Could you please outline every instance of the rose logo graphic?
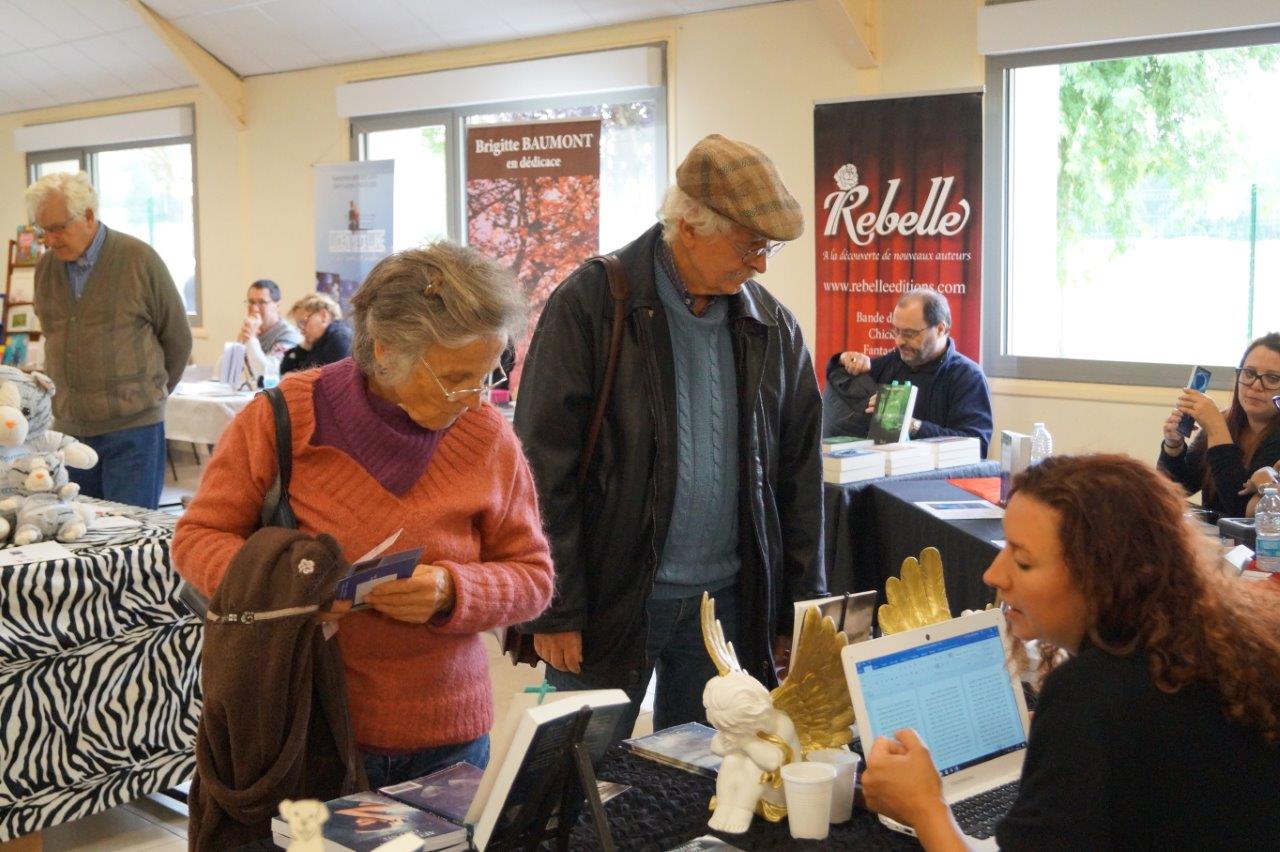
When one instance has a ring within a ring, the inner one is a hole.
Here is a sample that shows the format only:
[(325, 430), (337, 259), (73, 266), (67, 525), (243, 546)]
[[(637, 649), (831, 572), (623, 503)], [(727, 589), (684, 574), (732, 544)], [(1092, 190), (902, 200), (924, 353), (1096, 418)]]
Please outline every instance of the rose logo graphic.
[(837, 170), (834, 176), (835, 181), (839, 189), (843, 191), (848, 191), (854, 189), (858, 184), (859, 177), (857, 167), (850, 163), (842, 166)]

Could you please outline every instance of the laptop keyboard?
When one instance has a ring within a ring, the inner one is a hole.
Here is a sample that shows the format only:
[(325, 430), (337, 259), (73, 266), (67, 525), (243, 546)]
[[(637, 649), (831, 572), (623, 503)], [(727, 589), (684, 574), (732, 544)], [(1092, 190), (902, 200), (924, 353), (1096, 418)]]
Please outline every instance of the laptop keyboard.
[(993, 837), (996, 823), (1006, 815), (1017, 796), (1019, 782), (1015, 781), (992, 789), (956, 803), (952, 807), (953, 814), (963, 833), (977, 839), (985, 839)]

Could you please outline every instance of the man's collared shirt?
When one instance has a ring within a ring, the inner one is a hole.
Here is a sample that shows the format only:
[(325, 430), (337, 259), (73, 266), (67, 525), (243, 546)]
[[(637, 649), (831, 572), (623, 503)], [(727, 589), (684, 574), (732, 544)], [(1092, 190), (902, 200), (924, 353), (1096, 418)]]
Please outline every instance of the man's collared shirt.
[[(675, 287), (682, 302), (692, 315), (698, 316), (694, 309), (694, 295), (689, 291), (676, 267), (673, 253), (668, 243), (664, 239), (659, 239), (656, 252), (658, 261)], [(708, 305), (716, 300), (716, 296), (707, 297)]]
[(76, 299), (81, 298), (86, 283), (98, 258), (105, 239), (107, 228), (103, 223), (98, 221), (96, 233), (83, 254), (74, 261), (65, 262), (65, 267), (72, 291)]

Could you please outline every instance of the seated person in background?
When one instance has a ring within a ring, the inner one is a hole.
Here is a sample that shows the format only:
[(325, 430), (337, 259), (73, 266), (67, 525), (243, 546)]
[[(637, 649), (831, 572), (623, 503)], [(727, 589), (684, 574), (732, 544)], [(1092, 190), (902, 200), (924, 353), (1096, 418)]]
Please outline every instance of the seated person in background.
[(353, 335), (352, 329), (343, 321), (341, 307), (329, 296), (317, 292), (303, 297), (294, 304), (289, 314), (297, 321), (303, 340), (283, 355), (280, 371), (281, 375), (293, 371), (318, 367), (341, 360), (350, 354)]
[[(302, 532), (332, 534), (351, 561), (400, 529), (396, 549), (425, 548), (412, 577), (381, 583), (365, 599), (372, 609), (351, 612), (349, 602), (336, 602), (325, 618), (336, 620), (353, 732), (372, 788), (407, 780), (461, 760), (485, 767), (493, 712), (488, 656), (479, 634), (538, 616), (552, 598), (554, 575), (531, 474), (511, 425), (481, 399), (507, 339), (520, 337), (527, 313), (526, 297), (508, 270), (473, 249), (443, 242), (387, 256), (374, 267), (353, 298), (355, 337), (352, 358), (285, 377), (279, 385), (289, 410), (293, 440), (292, 505)], [(194, 587), (211, 596), (247, 538), (257, 529), (266, 491), (276, 475), (273, 416), (268, 400), (256, 396), (224, 433), (173, 539), (174, 566)]]
[(303, 340), (298, 329), (291, 323), (281, 317), (279, 309), (281, 294), (279, 286), (272, 280), (262, 279), (252, 283), (249, 287), (246, 300), (247, 314), (236, 340), (246, 346), (246, 359), (254, 378), (262, 376), (267, 359), (272, 359), (279, 365), (285, 353)]
[(873, 359), (863, 353), (848, 351), (832, 357), (827, 367), (828, 384), (838, 392), (853, 377), (868, 374), (877, 386), (897, 381), (909, 381), (918, 388), (910, 434), (913, 439), (946, 436), (978, 437), (984, 457), (991, 438), (993, 427), (991, 400), (985, 377), (976, 363), (958, 352), (949, 336), (951, 313), (946, 297), (932, 290), (916, 289), (903, 294), (893, 312), (890, 329), (897, 342), (895, 350)]
[[(1280, 388), (1280, 333), (1271, 333), (1250, 342), (1237, 370), (1230, 406), (1224, 415), (1210, 397), (1196, 390), (1184, 389), (1163, 426), (1163, 442), (1157, 466), (1190, 494), (1201, 492), (1201, 505), (1226, 517), (1245, 517), (1249, 499), (1244, 491), (1251, 472), (1280, 462), (1280, 413), (1270, 399)], [(1191, 414), (1199, 428), (1189, 443), (1176, 429), (1182, 413)]]
[[(1274, 803), (1280, 772), (1280, 594), (1223, 573), (1183, 517), (1183, 499), (1177, 488), (1150, 468), (1126, 456), (1055, 456), (1017, 476), (1004, 519), (1006, 545), (983, 576), (1000, 593), (1013, 637), (1061, 647), (1071, 656), (1046, 676), (1032, 725), (1017, 798), (995, 833), (1000, 849), (1271, 849), (1280, 835), (1280, 810)], [(868, 807), (915, 828), (925, 850), (964, 849), (964, 841), (944, 800), (928, 749), (914, 730), (905, 729), (873, 743), (862, 779)], [(1060, 657), (1053, 648), (1041, 648), (1046, 660)]]

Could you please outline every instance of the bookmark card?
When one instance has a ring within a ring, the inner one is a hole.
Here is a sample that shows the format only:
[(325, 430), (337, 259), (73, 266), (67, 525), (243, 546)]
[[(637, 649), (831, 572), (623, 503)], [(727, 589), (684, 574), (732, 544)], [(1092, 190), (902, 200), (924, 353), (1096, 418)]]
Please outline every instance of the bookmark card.
[(423, 549), (417, 548), (395, 553), (387, 556), (360, 562), (353, 566), (352, 573), (338, 583), (335, 593), (335, 600), (351, 600), (354, 608), (361, 606), (366, 595), (378, 585), (396, 579), (410, 578), (419, 562)]

